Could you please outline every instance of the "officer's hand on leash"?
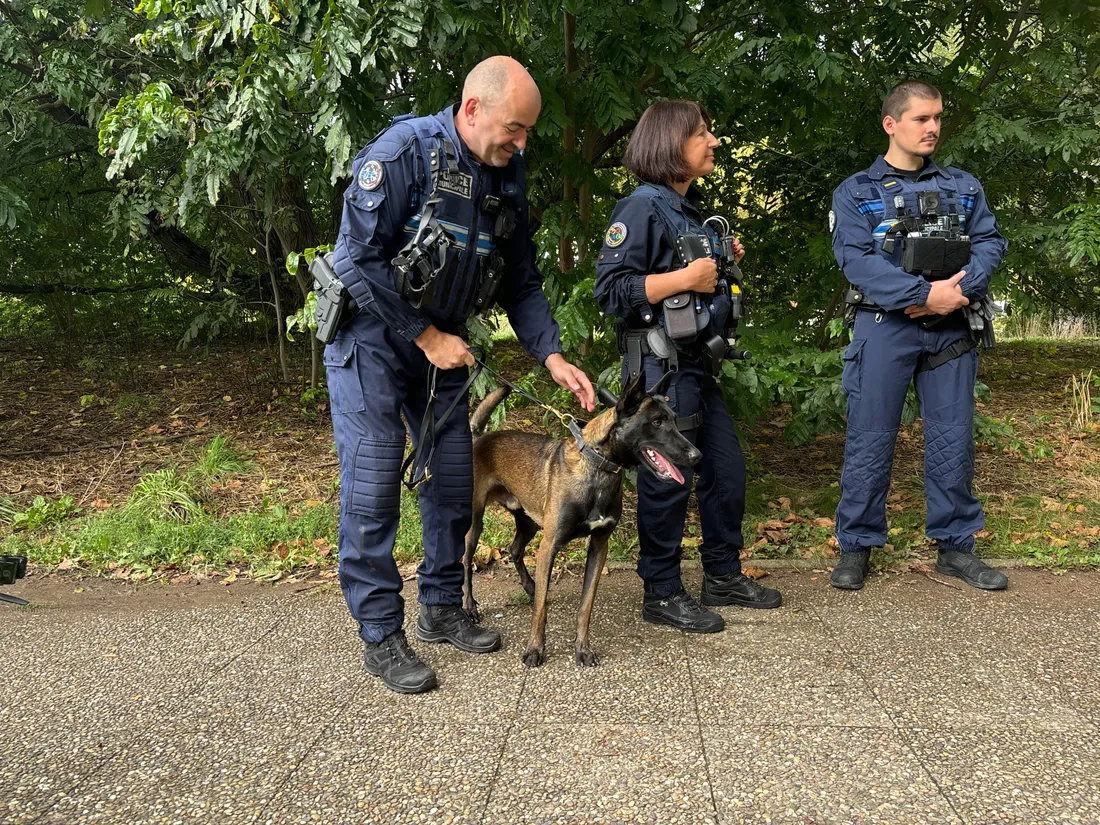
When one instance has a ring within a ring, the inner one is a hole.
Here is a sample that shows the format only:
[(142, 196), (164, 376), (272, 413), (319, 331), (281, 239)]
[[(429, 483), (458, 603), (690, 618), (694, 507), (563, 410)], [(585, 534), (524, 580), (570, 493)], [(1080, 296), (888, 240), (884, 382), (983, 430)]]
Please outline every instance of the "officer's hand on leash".
[(685, 288), (691, 291), (705, 293), (713, 293), (717, 283), (717, 268), (716, 261), (710, 256), (694, 259), (683, 270), (686, 276)]
[(578, 401), (585, 410), (590, 412), (594, 411), (595, 403), (595, 392), (588, 376), (580, 369), (566, 361), (560, 353), (555, 353), (546, 358), (545, 364), (555, 382), (560, 386), (574, 393)]
[(465, 366), (474, 366), (475, 360), (474, 355), (469, 351), (467, 343), (457, 336), (445, 333), (433, 326), (429, 327), (413, 340), (423, 352), (430, 362), (439, 369), (447, 370)]
[(913, 305), (905, 309), (905, 313), (911, 318), (916, 318), (932, 315), (946, 315), (970, 304), (969, 300), (962, 293), (959, 283), (966, 274), (965, 270), (957, 273), (949, 279), (933, 282), (924, 306)]

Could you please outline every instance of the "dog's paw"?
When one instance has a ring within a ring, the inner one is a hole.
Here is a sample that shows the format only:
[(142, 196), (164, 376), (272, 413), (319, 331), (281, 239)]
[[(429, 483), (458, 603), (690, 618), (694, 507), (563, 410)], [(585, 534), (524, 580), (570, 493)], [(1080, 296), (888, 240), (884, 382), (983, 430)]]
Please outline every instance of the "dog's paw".
[(546, 659), (544, 651), (538, 648), (530, 647), (524, 651), (521, 658), (524, 665), (531, 668), (543, 666)]
[(598, 654), (591, 650), (577, 650), (575, 654), (575, 659), (578, 666), (585, 667), (597, 667), (600, 663), (600, 659)]
[(480, 624), (481, 618), (476, 600), (468, 603), (464, 603), (463, 608), (464, 611), (471, 621), (476, 624)]
[(528, 598), (532, 604), (534, 603), (535, 593), (535, 587), (533, 582), (528, 582), (524, 581), (522, 585), (526, 594)]

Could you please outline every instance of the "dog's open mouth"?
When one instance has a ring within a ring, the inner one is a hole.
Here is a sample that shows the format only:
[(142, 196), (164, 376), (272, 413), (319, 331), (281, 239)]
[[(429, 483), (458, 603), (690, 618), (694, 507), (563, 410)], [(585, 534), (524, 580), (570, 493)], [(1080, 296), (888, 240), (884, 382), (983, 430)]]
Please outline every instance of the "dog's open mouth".
[(685, 483), (684, 477), (676, 467), (669, 460), (656, 450), (651, 447), (643, 447), (642, 453), (647, 463), (661, 481), (675, 481), (681, 484)]

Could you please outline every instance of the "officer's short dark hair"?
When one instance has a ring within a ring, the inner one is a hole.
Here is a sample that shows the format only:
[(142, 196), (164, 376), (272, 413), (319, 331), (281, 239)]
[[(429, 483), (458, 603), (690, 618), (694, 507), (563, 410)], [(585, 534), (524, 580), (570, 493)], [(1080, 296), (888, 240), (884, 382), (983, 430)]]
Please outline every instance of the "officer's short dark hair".
[(899, 121), (909, 106), (909, 100), (914, 97), (925, 100), (937, 100), (941, 98), (941, 94), (937, 88), (923, 81), (910, 80), (897, 85), (887, 96), (883, 102), (881, 112), (881, 119), (889, 116)]
[(687, 141), (696, 131), (701, 122), (710, 130), (710, 119), (704, 108), (694, 101), (675, 100), (655, 102), (644, 111), (632, 134), (622, 160), (623, 166), (643, 181), (669, 186), (690, 180), (691, 174), (684, 160), (684, 148)]

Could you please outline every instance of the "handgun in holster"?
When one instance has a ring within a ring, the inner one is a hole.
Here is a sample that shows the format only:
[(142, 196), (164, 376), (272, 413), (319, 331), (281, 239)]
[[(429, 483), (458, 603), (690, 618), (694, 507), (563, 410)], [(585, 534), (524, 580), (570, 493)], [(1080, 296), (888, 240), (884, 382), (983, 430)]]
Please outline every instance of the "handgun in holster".
[(334, 339), (338, 329), (357, 315), (359, 308), (344, 285), (335, 274), (332, 265), (332, 252), (314, 257), (309, 267), (316, 298), (315, 318), (317, 323), (314, 335), (320, 342), (327, 345)]

